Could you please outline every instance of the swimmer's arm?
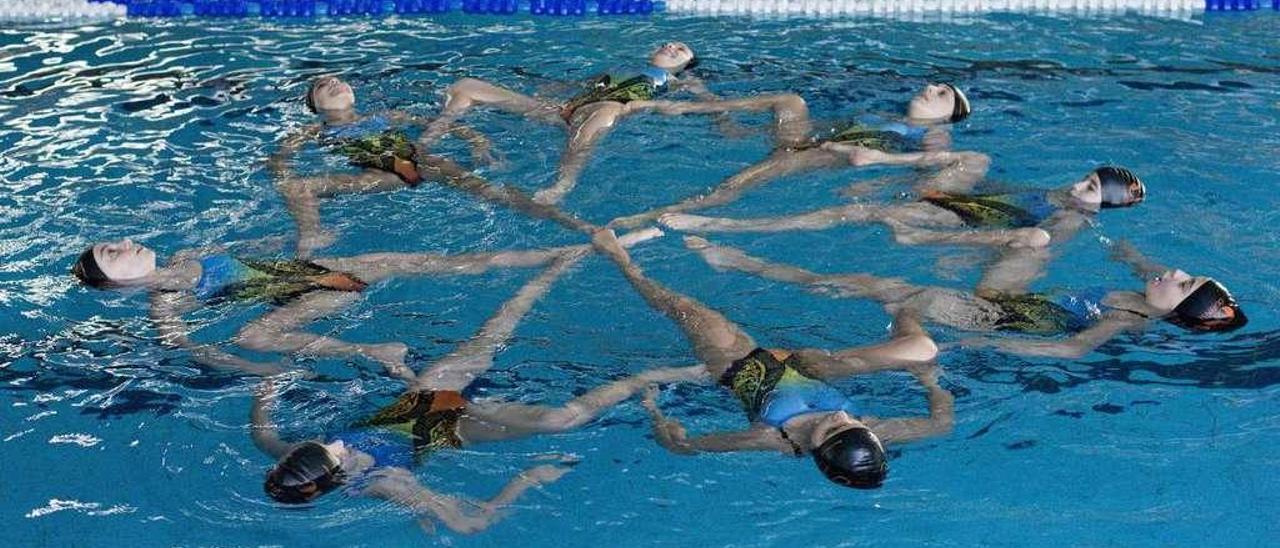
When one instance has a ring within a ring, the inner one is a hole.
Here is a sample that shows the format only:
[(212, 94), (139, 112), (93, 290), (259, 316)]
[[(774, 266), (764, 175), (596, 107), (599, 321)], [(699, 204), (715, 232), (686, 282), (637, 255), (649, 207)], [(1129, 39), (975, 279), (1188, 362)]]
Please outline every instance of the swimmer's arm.
[(918, 364), (908, 369), (927, 390), (930, 412), (929, 418), (895, 419), (880, 419), (868, 424), (884, 443), (902, 443), (945, 434), (954, 428), (954, 396), (938, 384), (938, 367), (933, 364)]
[(196, 307), (195, 298), (186, 292), (155, 292), (151, 298), (150, 316), (156, 326), (163, 343), (188, 350), (195, 362), (212, 368), (265, 376), (282, 373), (286, 370), (278, 364), (268, 364), (249, 361), (222, 350), (213, 345), (196, 343), (188, 338), (192, 328), (181, 318), (184, 312)]
[(270, 417), (270, 406), (276, 395), (274, 383), (271, 379), (264, 379), (254, 397), (251, 412), (251, 435), (255, 445), (264, 453), (276, 459), (282, 458), (292, 445), (283, 441)]
[(378, 472), (379, 477), (365, 489), (364, 494), (391, 501), (404, 506), (418, 513), (433, 516), (455, 532), (467, 534), (483, 531), (505, 517), (499, 510), (513, 503), (530, 488), (551, 483), (557, 480), (567, 472), (568, 468), (551, 465), (539, 465), (523, 471), (505, 485), (499, 493), (487, 501), (481, 501), (434, 492), (421, 484), (411, 472), (402, 468), (393, 468)]
[(278, 179), (288, 178), (292, 173), (288, 166), (289, 161), (305, 143), (316, 138), (322, 126), (318, 124), (310, 124), (300, 130), (286, 136), (281, 142), (279, 148), (268, 158), (267, 167), (272, 176)]
[(1144, 280), (1163, 273), (1169, 270), (1166, 266), (1158, 263), (1143, 255), (1139, 250), (1126, 240), (1117, 240), (1112, 244), (1111, 255), (1112, 259), (1125, 264), (1129, 266), (1137, 277)]
[[(492, 143), (487, 137), (469, 126), (454, 123), (447, 132), (452, 133), (463, 139), (469, 144), (473, 158), (482, 162), (489, 163), (493, 160), (492, 151)], [(404, 111), (394, 110), (385, 112), (383, 116), (393, 123), (417, 126), (426, 132), (429, 128), (434, 119), (408, 113)]]
[(679, 421), (666, 417), (656, 403), (657, 391), (655, 387), (649, 387), (641, 401), (653, 421), (653, 433), (657, 442), (665, 448), (676, 454), (689, 455), (701, 452), (728, 452), (758, 450), (789, 453), (794, 450), (773, 428), (755, 427), (744, 431), (716, 433), (689, 438), (686, 430)]
[(1120, 311), (1110, 311), (1097, 324), (1067, 339), (1050, 341), (1026, 339), (981, 337), (962, 340), (960, 345), (970, 347), (989, 347), (1002, 352), (1018, 355), (1078, 359), (1088, 354), (1122, 332), (1140, 329), (1145, 324), (1145, 320), (1131, 313)]
[[(673, 88), (687, 90), (701, 102), (718, 102), (722, 100), (720, 96), (710, 91), (703, 80), (690, 76), (674, 80)], [(736, 123), (726, 112), (718, 112), (711, 115), (712, 119), (721, 133), (729, 137), (741, 137), (750, 132)]]

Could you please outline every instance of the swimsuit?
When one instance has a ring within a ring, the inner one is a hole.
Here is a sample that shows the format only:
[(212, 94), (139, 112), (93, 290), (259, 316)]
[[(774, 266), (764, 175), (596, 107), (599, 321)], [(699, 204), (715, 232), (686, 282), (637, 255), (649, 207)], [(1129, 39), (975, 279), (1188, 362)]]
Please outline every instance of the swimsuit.
[(296, 260), (263, 260), (243, 259), (224, 254), (218, 254), (200, 258), (201, 274), (194, 290), (196, 297), (202, 300), (266, 300), (279, 305), (314, 290), (361, 291), (366, 286), (364, 282), (349, 274), (333, 271), (308, 261)]
[(874, 115), (865, 115), (858, 118), (855, 123), (837, 132), (826, 141), (865, 147), (891, 153), (909, 152), (922, 150), (924, 137), (927, 131), (924, 127), (914, 126), (899, 122), (893, 122)]
[(1036, 227), (1059, 209), (1050, 202), (1046, 193), (1042, 191), (1035, 191), (1001, 194), (977, 195), (955, 194), (936, 191), (931, 191), (924, 194), (921, 200), (952, 212), (959, 216), (967, 226), (979, 228), (1003, 228), (1007, 229)]
[(320, 142), (331, 147), (348, 158), (350, 164), (354, 166), (385, 171), (396, 175), (409, 185), (414, 185), (421, 181), (415, 162), (416, 148), (407, 134), (401, 130), (392, 128), (390, 123), (384, 116), (370, 116), (352, 123), (339, 125), (327, 126), (321, 131)]
[(1051, 334), (1074, 333), (1085, 330), (1095, 324), (1100, 318), (1104, 309), (1102, 301), (1107, 291), (1098, 287), (1076, 293), (1001, 295), (985, 299), (999, 306), (1002, 313), (995, 325), (995, 329), (1035, 334)]
[(596, 79), (593, 83), (591, 89), (569, 100), (561, 111), (561, 115), (568, 123), (576, 110), (585, 105), (598, 102), (609, 101), (624, 103), (640, 100), (650, 100), (666, 89), (670, 75), (664, 70), (651, 66), (630, 77), (622, 78), (607, 74)]
[(457, 391), (437, 391), (423, 390), (405, 393), (393, 403), (362, 423), (363, 426), (389, 426), (411, 433), (413, 454), (418, 455), (437, 449), (462, 447), (463, 442), (458, 433), (458, 423), (466, 407), (466, 402)]
[(793, 355), (781, 362), (769, 351), (758, 348), (745, 357), (736, 361), (722, 377), (720, 383), (731, 390), (740, 399), (751, 422), (760, 422), (781, 430), (787, 421), (799, 415), (811, 413), (843, 411), (853, 416), (857, 415), (857, 409), (851, 401), (837, 390), (824, 382), (804, 376), (788, 364), (798, 359)]

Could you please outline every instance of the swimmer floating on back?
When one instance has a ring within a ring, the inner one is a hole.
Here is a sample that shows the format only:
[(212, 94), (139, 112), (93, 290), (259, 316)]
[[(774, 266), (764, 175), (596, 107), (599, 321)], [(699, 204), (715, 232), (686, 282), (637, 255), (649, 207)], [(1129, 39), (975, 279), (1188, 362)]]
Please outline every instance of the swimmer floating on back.
[[(469, 401), (460, 393), (492, 367), (495, 353), (507, 344), (520, 321), (565, 271), (590, 251), (584, 247), (560, 254), (545, 271), (525, 285), (488, 320), (477, 334), (451, 353), (406, 382), (409, 388), (392, 404), (350, 428), (319, 440), (284, 443), (269, 417), (269, 404), (276, 397), (274, 382), (268, 379), (256, 396), (252, 412), (253, 436), (256, 445), (265, 453), (279, 460), (266, 477), (264, 488), (273, 499), (288, 504), (305, 503), (339, 487), (347, 487), (350, 493), (386, 499), (409, 508), (423, 519), (424, 527), (433, 517), (454, 531), (465, 533), (479, 532), (502, 518), (500, 511), (531, 487), (556, 481), (569, 470), (563, 466), (539, 465), (519, 473), (493, 498), (481, 502), (435, 492), (416, 479), (411, 469), (432, 451), (468, 447), (479, 443), (568, 431), (583, 426), (616, 404), (625, 401), (651, 383), (680, 381), (692, 373), (688, 368), (657, 368), (591, 390), (557, 407), (494, 401)], [(624, 237), (627, 246), (655, 234), (648, 232)]]
[(234, 255), (215, 249), (187, 250), (177, 253), (165, 267), (157, 267), (155, 251), (127, 240), (93, 245), (79, 256), (71, 271), (82, 283), (95, 288), (144, 288), (151, 291), (150, 314), (165, 343), (188, 349), (198, 364), (256, 374), (272, 374), (282, 372), (279, 365), (251, 362), (210, 344), (195, 343), (188, 338), (192, 330), (181, 317), (204, 304), (223, 302), (267, 301), (278, 307), (241, 328), (234, 342), (250, 350), (273, 352), (302, 352), (317, 356), (365, 356), (383, 365), (391, 374), (405, 379), (413, 376), (404, 363), (408, 348), (404, 343), (354, 343), (302, 331), (303, 326), (355, 303), (370, 284), (398, 276), (443, 276), (481, 273), (498, 268), (541, 266), (569, 251), (587, 249), (583, 246), (544, 250), (477, 253), (451, 256), (431, 253), (380, 253), (306, 260), (259, 259)]
[(419, 141), (425, 151), (452, 128), (454, 122), (474, 106), (488, 106), (561, 127), (568, 132), (568, 142), (560, 163), (557, 180), (553, 185), (536, 193), (533, 199), (544, 204), (557, 203), (574, 188), (594, 146), (623, 118), (632, 112), (628, 103), (655, 98), (659, 94), (678, 89), (686, 89), (704, 98), (714, 98), (701, 82), (693, 78), (680, 78), (681, 73), (695, 63), (694, 52), (685, 44), (671, 41), (655, 50), (650, 57), (648, 66), (629, 74), (605, 75), (595, 79), (587, 90), (563, 103), (554, 103), (545, 99), (532, 97), (476, 79), (465, 78), (449, 86), (441, 116), (433, 121)]
[[(320, 228), (319, 199), (347, 193), (389, 191), (418, 185), (425, 177), (416, 159), (416, 147), (404, 127), (410, 125), (426, 127), (428, 120), (400, 111), (389, 111), (368, 115), (360, 115), (355, 108), (356, 97), (351, 86), (334, 76), (322, 76), (313, 81), (305, 97), (307, 107), (322, 119), (322, 123), (310, 125), (286, 137), (267, 163), (298, 227), (298, 255), (304, 257), (332, 242), (334, 236)], [(305, 144), (313, 141), (346, 157), (351, 165), (363, 169), (359, 173), (299, 176), (289, 166), (290, 159)], [(466, 127), (458, 126), (455, 131), (470, 142), (477, 161), (489, 161), (488, 139)]]
[(1171, 270), (1151, 262), (1126, 243), (1117, 246), (1116, 258), (1132, 266), (1139, 277), (1148, 278), (1144, 292), (1102, 291), (1037, 293), (1027, 292), (993, 292), (983, 295), (934, 286), (916, 286), (897, 278), (882, 278), (865, 274), (822, 275), (792, 266), (769, 263), (729, 247), (716, 245), (695, 236), (685, 240), (713, 267), (750, 273), (768, 279), (799, 284), (821, 293), (839, 297), (868, 298), (879, 302), (892, 314), (910, 312), (932, 322), (967, 331), (1008, 331), (1040, 335), (1067, 335), (1065, 339), (1041, 340), (1010, 338), (977, 338), (961, 342), (971, 346), (989, 346), (1009, 353), (1072, 358), (1082, 357), (1122, 332), (1148, 330), (1155, 320), (1164, 320), (1192, 331), (1230, 331), (1245, 325), (1247, 317), (1225, 287), (1209, 277), (1193, 277), (1180, 270)]
[[(938, 385), (936, 367), (932, 363), (938, 348), (909, 313), (897, 317), (893, 339), (883, 344), (834, 352), (814, 349), (763, 349), (735, 323), (700, 303), (648, 279), (628, 255), (611, 231), (601, 230), (594, 239), (597, 250), (613, 259), (629, 282), (651, 306), (678, 324), (702, 365), (688, 368), (692, 373), (680, 382), (719, 382), (742, 402), (752, 426), (748, 430), (689, 437), (679, 422), (665, 417), (658, 409), (652, 390), (644, 401), (653, 418), (655, 437), (665, 447), (677, 453), (752, 451), (776, 451), (792, 457), (811, 455), (820, 471), (831, 481), (848, 487), (873, 488), (880, 486), (888, 471), (884, 447), (885, 443), (901, 443), (948, 432), (953, 424), (953, 396)], [(896, 369), (909, 370), (927, 390), (929, 409), (928, 418), (894, 419), (864, 416), (853, 402), (823, 380)]]
[[(1118, 208), (1136, 205), (1146, 197), (1145, 186), (1133, 173), (1123, 168), (1105, 166), (1094, 170), (1078, 182), (1056, 190), (1033, 189), (997, 194), (973, 194), (957, 192), (926, 191), (918, 201), (898, 204), (859, 203), (823, 209), (791, 216), (741, 219), (707, 217), (680, 213), (666, 214), (660, 218), (660, 223), (675, 229), (699, 232), (773, 232), (822, 229), (844, 224), (883, 222), (893, 229), (897, 242), (909, 244), (1001, 245), (1017, 248), (1040, 248), (1051, 242), (1060, 245), (1074, 238), (1100, 208)], [(1026, 272), (1028, 263), (1042, 271), (1048, 252), (1029, 251), (1024, 253), (1008, 253), (993, 270), (993, 274), (1016, 268)], [(853, 146), (850, 155), (884, 155), (878, 151)], [(972, 228), (979, 230), (939, 232), (924, 227)], [(1011, 284), (999, 284), (1005, 289), (1023, 286), (1038, 274)], [(993, 280), (979, 287), (998, 284)]]
[(731, 176), (709, 193), (650, 211), (614, 220), (612, 226), (633, 227), (654, 221), (664, 214), (684, 212), (728, 204), (736, 200), (746, 191), (781, 177), (825, 169), (832, 169), (869, 164), (854, 164), (844, 146), (859, 146), (885, 152), (879, 163), (897, 163), (927, 167), (945, 167), (953, 172), (945, 179), (927, 180), (923, 188), (935, 190), (953, 190), (952, 185), (978, 180), (985, 174), (989, 163), (986, 156), (975, 153), (942, 151), (950, 146), (950, 136), (944, 125), (962, 120), (970, 114), (969, 102), (962, 92), (950, 84), (930, 84), (912, 98), (906, 108), (904, 121), (891, 121), (875, 116), (863, 116), (826, 136), (811, 136), (811, 124), (804, 100), (797, 95), (777, 95), (709, 102), (650, 101), (637, 104), (632, 109), (652, 109), (665, 114), (708, 113), (773, 109), (775, 113), (778, 146), (769, 157)]

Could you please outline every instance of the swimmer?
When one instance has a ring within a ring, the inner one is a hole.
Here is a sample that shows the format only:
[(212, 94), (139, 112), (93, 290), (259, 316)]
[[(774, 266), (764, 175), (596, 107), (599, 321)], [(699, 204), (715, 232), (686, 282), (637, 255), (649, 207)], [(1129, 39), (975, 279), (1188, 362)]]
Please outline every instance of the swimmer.
[(1008, 353), (1068, 358), (1080, 358), (1123, 332), (1140, 332), (1151, 328), (1161, 319), (1192, 332), (1225, 332), (1247, 324), (1247, 318), (1231, 294), (1217, 280), (1167, 268), (1150, 261), (1126, 243), (1116, 247), (1115, 258), (1133, 267), (1138, 277), (1147, 279), (1144, 292), (1093, 290), (1074, 292), (990, 292), (982, 295), (942, 287), (913, 285), (899, 278), (883, 278), (865, 274), (820, 274), (787, 265), (769, 263), (729, 247), (716, 245), (697, 237), (686, 237), (686, 243), (716, 269), (735, 270), (774, 280), (802, 285), (814, 291), (837, 298), (866, 298), (879, 302), (890, 314), (913, 313), (922, 319), (964, 331), (989, 332), (1006, 331), (1045, 336), (1066, 336), (1058, 339), (976, 338), (961, 342), (969, 346), (989, 346)]
[[(833, 352), (815, 349), (763, 349), (736, 324), (700, 303), (652, 281), (635, 265), (611, 230), (601, 230), (593, 240), (598, 251), (613, 259), (629, 282), (652, 307), (677, 323), (691, 344), (696, 358), (701, 362), (683, 382), (720, 383), (742, 402), (752, 426), (748, 430), (689, 437), (680, 423), (662, 415), (651, 390), (644, 402), (654, 421), (654, 434), (659, 443), (675, 453), (754, 451), (776, 451), (792, 457), (812, 456), (819, 470), (830, 480), (843, 486), (868, 489), (879, 487), (889, 471), (884, 444), (902, 443), (950, 432), (954, 421), (952, 395), (937, 383), (936, 345), (910, 313), (897, 316), (892, 339), (882, 344)], [(927, 391), (930, 415), (926, 418), (882, 418), (863, 415), (852, 401), (824, 381), (832, 379), (896, 369), (910, 371)]]
[[(732, 203), (748, 190), (782, 177), (820, 170), (879, 164), (911, 165), (919, 167), (944, 168), (947, 177), (926, 178), (919, 189), (950, 191), (971, 184), (985, 176), (989, 161), (985, 155), (967, 152), (948, 152), (950, 137), (946, 124), (958, 122), (968, 117), (971, 111), (969, 101), (959, 89), (950, 84), (929, 84), (912, 98), (906, 107), (904, 121), (894, 121), (871, 115), (862, 116), (827, 136), (811, 136), (809, 115), (804, 101), (798, 96), (786, 95), (708, 102), (687, 102), (649, 101), (632, 106), (634, 110), (651, 109), (666, 114), (706, 113), (773, 108), (777, 127), (777, 147), (769, 157), (731, 176), (709, 193), (646, 212), (618, 219), (610, 225), (615, 227), (636, 227), (653, 221), (665, 214), (686, 212)], [(882, 151), (883, 155), (871, 161), (855, 162), (845, 147), (856, 146)]]
[[(1146, 195), (1145, 187), (1139, 178), (1127, 169), (1111, 166), (1096, 168), (1079, 181), (1055, 190), (1034, 189), (996, 194), (978, 194), (932, 191), (925, 192), (918, 201), (901, 204), (879, 204), (859, 203), (823, 209), (792, 216), (739, 219), (707, 217), (680, 213), (667, 214), (658, 219), (663, 225), (680, 230), (699, 232), (775, 232), (801, 230), (818, 230), (844, 224), (882, 222), (889, 225), (899, 243), (1006, 246), (1014, 248), (1041, 248), (1052, 242), (1059, 245), (1072, 240), (1100, 209), (1130, 207), (1143, 201)], [(1012, 291), (1039, 277), (1048, 258), (1047, 253), (1007, 253), (992, 270), (992, 279), (979, 286)], [(1037, 274), (1022, 277), (1014, 283), (1000, 283), (1001, 273), (1013, 270), (1025, 272), (1034, 268)], [(860, 147), (851, 147), (850, 155), (881, 155), (885, 153)], [(967, 228), (978, 229), (967, 231), (934, 231), (925, 227)]]
[[(295, 222), (299, 233), (297, 252), (299, 257), (308, 257), (313, 251), (333, 243), (334, 235), (320, 227), (319, 200), (341, 194), (387, 191), (416, 186), (424, 179), (415, 157), (415, 145), (404, 128), (411, 125), (426, 128), (429, 120), (401, 111), (389, 111), (363, 116), (355, 108), (356, 99), (352, 86), (333, 76), (322, 76), (313, 81), (305, 97), (306, 107), (321, 118), (321, 123), (310, 125), (286, 137), (268, 161), (268, 166)], [(307, 142), (314, 142), (346, 157), (352, 166), (362, 168), (358, 173), (299, 176), (288, 166), (291, 159)], [(455, 132), (469, 141), (477, 163), (492, 161), (487, 138), (469, 128), (457, 126)]]
[[(260, 375), (281, 373), (282, 365), (251, 362), (211, 344), (196, 343), (189, 338), (193, 329), (182, 316), (204, 305), (231, 302), (267, 302), (277, 307), (242, 327), (233, 341), (239, 346), (253, 351), (307, 354), (324, 357), (364, 356), (380, 364), (391, 374), (401, 378), (413, 377), (405, 363), (408, 347), (401, 342), (354, 343), (303, 331), (304, 326), (357, 302), (369, 285), (392, 277), (474, 275), (501, 268), (524, 268), (544, 265), (566, 253), (589, 249), (583, 245), (544, 250), (477, 253), (451, 256), (429, 253), (376, 253), (345, 257), (283, 260), (242, 257), (217, 249), (186, 250), (175, 255), (165, 267), (157, 267), (156, 252), (127, 239), (92, 246), (80, 254), (71, 271), (83, 284), (96, 288), (143, 288), (150, 291), (150, 314), (164, 343), (190, 351), (195, 362), (210, 367)], [(659, 232), (651, 229), (628, 237), (638, 241), (656, 236)]]
[(428, 150), (469, 110), (476, 106), (488, 106), (564, 128), (568, 135), (568, 142), (560, 163), (556, 183), (534, 194), (535, 201), (545, 204), (557, 203), (576, 186), (578, 178), (594, 147), (617, 123), (631, 112), (629, 103), (648, 99), (679, 89), (687, 90), (704, 99), (715, 99), (702, 82), (681, 74), (696, 63), (694, 53), (685, 43), (671, 42), (660, 47), (651, 54), (648, 66), (631, 73), (601, 76), (593, 80), (585, 91), (563, 103), (555, 103), (546, 99), (527, 96), (477, 79), (465, 78), (451, 85), (446, 92), (445, 103), (440, 116), (431, 123), (418, 142), (422, 150)]
[(688, 368), (655, 369), (599, 387), (556, 407), (487, 400), (470, 401), (460, 393), (492, 367), (495, 353), (507, 344), (519, 322), (567, 269), (590, 251), (579, 248), (556, 258), (546, 270), (519, 290), (471, 339), (412, 379), (407, 379), (407, 389), (395, 402), (369, 418), (322, 439), (292, 443), (284, 442), (269, 418), (269, 405), (276, 396), (274, 382), (267, 378), (256, 395), (252, 411), (253, 439), (257, 447), (278, 461), (268, 474), (263, 488), (271, 498), (286, 504), (306, 503), (341, 487), (351, 494), (381, 498), (409, 508), (428, 529), (432, 517), (458, 533), (476, 533), (502, 519), (501, 510), (515, 502), (527, 489), (559, 480), (569, 469), (564, 465), (539, 464), (518, 474), (494, 497), (484, 502), (437, 492), (424, 485), (410, 470), (432, 451), (470, 447), (481, 443), (563, 432), (579, 428), (653, 383), (679, 381), (690, 374)]

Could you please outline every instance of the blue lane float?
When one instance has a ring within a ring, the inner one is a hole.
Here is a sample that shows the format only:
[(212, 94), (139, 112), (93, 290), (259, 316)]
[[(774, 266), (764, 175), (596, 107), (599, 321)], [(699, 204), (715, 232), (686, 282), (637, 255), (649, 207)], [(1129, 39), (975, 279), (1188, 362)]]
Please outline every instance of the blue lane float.
[(125, 6), (127, 15), (142, 17), (240, 17), (257, 16), (269, 18), (284, 17), (311, 17), (322, 15), (333, 17), (352, 16), (377, 16), (387, 14), (434, 14), (450, 12), (456, 3), (467, 14), (510, 15), (525, 12), (535, 15), (587, 15), (593, 3), (597, 15), (643, 15), (662, 10), (663, 3), (649, 0), (313, 0), (86, 0), (93, 3), (110, 3)]

